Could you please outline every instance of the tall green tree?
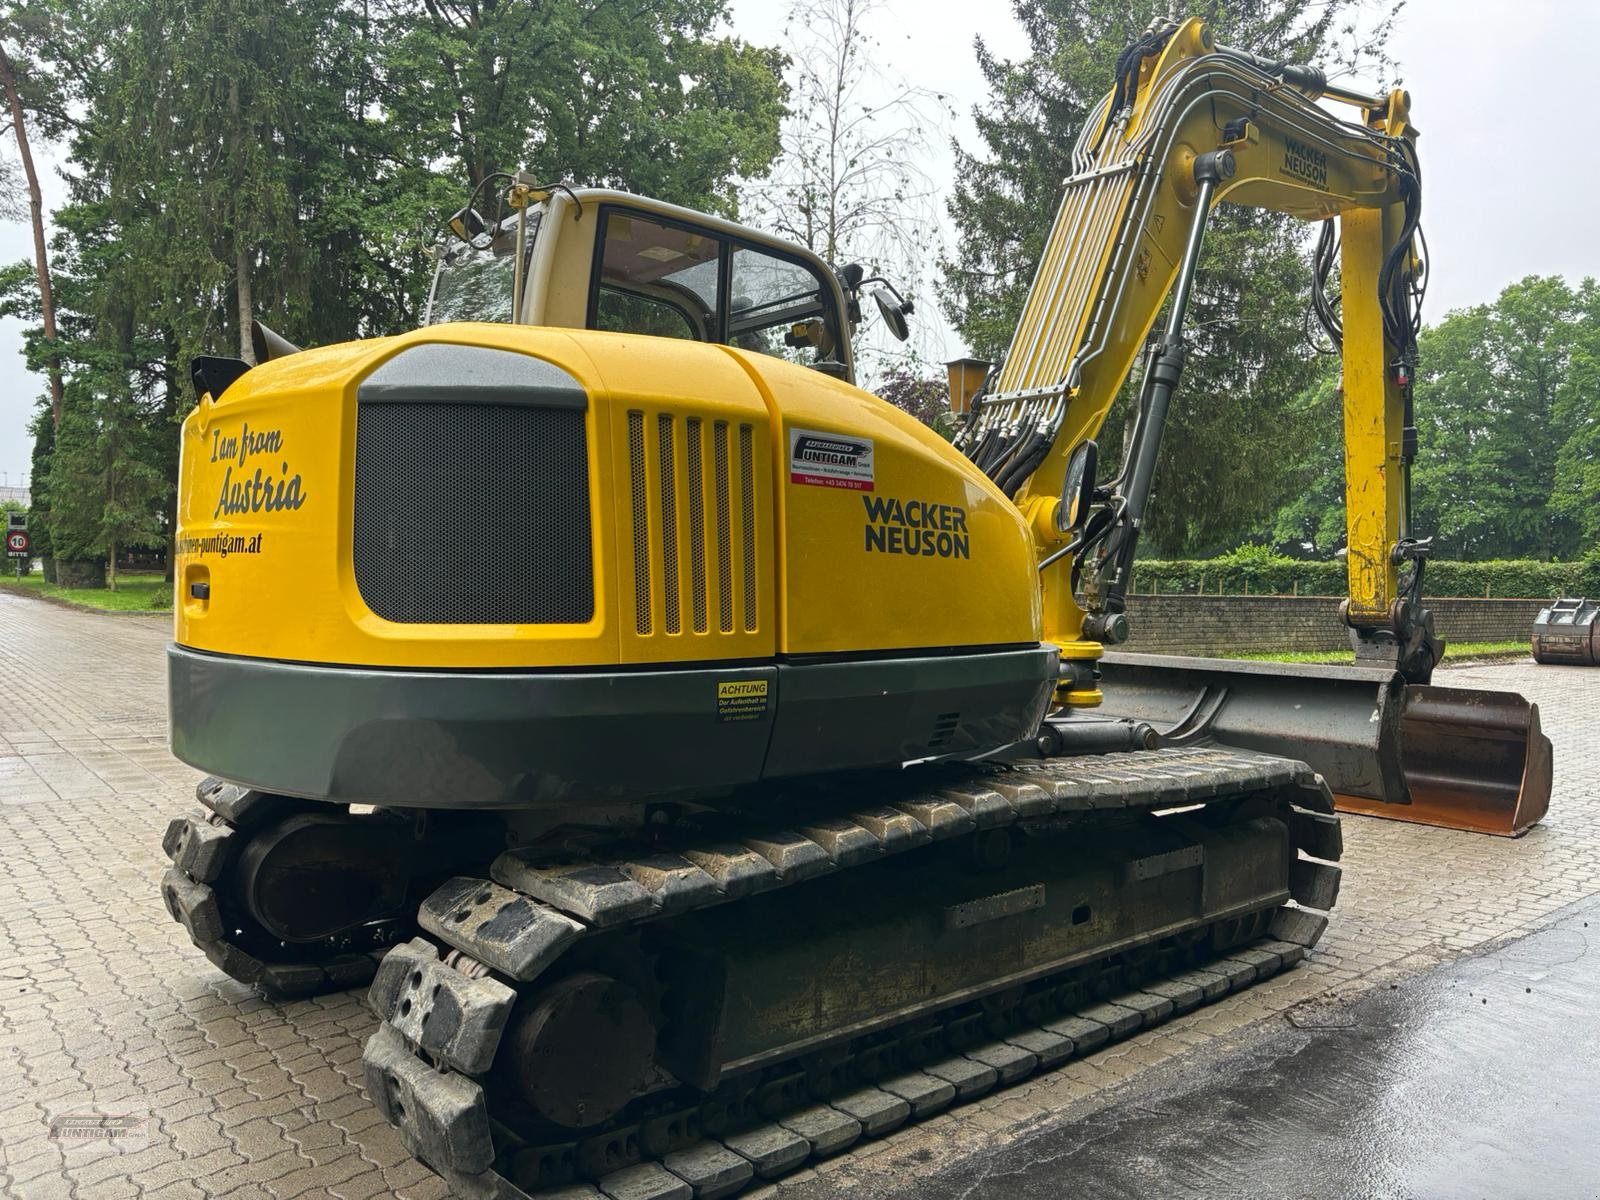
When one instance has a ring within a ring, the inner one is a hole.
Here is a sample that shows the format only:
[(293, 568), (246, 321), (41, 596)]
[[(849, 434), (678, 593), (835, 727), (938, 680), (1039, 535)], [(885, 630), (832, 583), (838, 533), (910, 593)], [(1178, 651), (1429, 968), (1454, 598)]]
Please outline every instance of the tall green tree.
[(1600, 286), (1592, 279), (1584, 279), (1574, 297), (1579, 323), (1571, 338), (1566, 377), (1557, 385), (1551, 420), (1562, 443), (1557, 453), (1550, 508), (1576, 540), (1578, 549), (1586, 554), (1600, 554)]
[(1290, 558), (1328, 559), (1347, 542), (1343, 446), (1343, 400), (1338, 359), (1329, 355), (1319, 360), (1317, 373), (1305, 390), (1287, 402), (1299, 412), (1307, 435), (1298, 441), (1279, 447), (1299, 485), (1267, 523), (1258, 540)]
[(1441, 554), (1464, 559), (1569, 557), (1578, 550), (1578, 527), (1567, 513), (1551, 503), (1560, 453), (1569, 433), (1556, 419), (1557, 402), (1568, 376), (1573, 340), (1580, 335), (1581, 310), (1576, 295), (1561, 278), (1531, 276), (1505, 288), (1494, 303), (1457, 311), (1421, 336), (1415, 397), (1420, 445), (1414, 476), (1417, 529), (1438, 534)]
[[(174, 524), (177, 425), (193, 401), (186, 364), (201, 351), (250, 357), (250, 325), (255, 317), (308, 345), (395, 332), (415, 325), (428, 278), (427, 246), (465, 188), (493, 171), (528, 166), (548, 177), (631, 187), (686, 204), (731, 210), (736, 176), (765, 170), (775, 152), (783, 98), (780, 53), (720, 36), (726, 8), (717, 0), (669, 0), (643, 8), (599, 0), (375, 0), (84, 0), (49, 27), (48, 51), (74, 119), (67, 172), (71, 199), (55, 216), (64, 400), (46, 482), (63, 556), (114, 557), (117, 547), (170, 539)], [(0, 274), (0, 301), (10, 313), (38, 315), (37, 292), (17, 269)]]
[(49, 259), (42, 191), (33, 153), (34, 137), (60, 138), (69, 124), (62, 88), (49, 59), (55, 44), (56, 5), (45, 0), (28, 3), (0, 3), (0, 95), (3, 99), (7, 131), (15, 143), (26, 192), (28, 217), (32, 235), (34, 280), (38, 290), (40, 328), (33, 354), (44, 368), (50, 390), (52, 421), (59, 424), (63, 385), (59, 361), (55, 305)]
[(475, 186), (494, 171), (526, 168), (545, 180), (609, 184), (698, 208), (733, 212), (737, 177), (763, 174), (778, 151), (778, 122), (783, 110), (782, 53), (717, 34), (727, 15), (724, 0), (663, 0), (643, 6), (600, 0), (379, 0), (385, 63), (379, 101), (411, 136), (406, 152), (420, 161), (448, 161)]
[[(1152, 547), (1170, 554), (1203, 554), (1234, 545), (1278, 507), (1297, 485), (1280, 449), (1304, 441), (1317, 415), (1308, 407), (1285, 403), (1311, 385), (1317, 371), (1303, 322), (1309, 279), (1303, 227), (1285, 218), (1222, 204), (1211, 219), (1189, 322), (1191, 357), (1168, 422), (1168, 451), (1157, 473), (1147, 535)], [(958, 149), (958, 186), (948, 208), (959, 231), (954, 252), (945, 262), (945, 311), (978, 355), (996, 358), (1008, 346), (1070, 168), (1071, 147), (1090, 109), (1110, 87), (1118, 53), (1171, 7), (1161, 0), (1013, 0), (1013, 8), (1029, 39), (1029, 53), (1014, 62), (998, 58), (980, 40), (976, 52), (992, 98), (974, 113), (982, 147)], [(1268, 0), (1252, 4), (1207, 0), (1184, 10), (1209, 22), (1218, 41), (1272, 57), (1344, 66), (1358, 61), (1379, 65), (1390, 22), (1380, 13), (1360, 40), (1353, 40), (1355, 0)], [(1114, 459), (1117, 437), (1104, 438)]]
[[(1493, 302), (1451, 312), (1421, 334), (1415, 399), (1420, 448), (1413, 471), (1414, 533), (1436, 536), (1438, 556), (1449, 559), (1567, 559), (1600, 547), (1600, 285), (1586, 279), (1575, 289), (1559, 278), (1531, 276), (1506, 287)], [(1341, 413), (1336, 372), (1331, 369), (1298, 403), (1314, 405), (1320, 414), (1312, 437), (1284, 451), (1301, 486), (1263, 529), (1264, 538), (1287, 554), (1324, 556), (1344, 543)]]

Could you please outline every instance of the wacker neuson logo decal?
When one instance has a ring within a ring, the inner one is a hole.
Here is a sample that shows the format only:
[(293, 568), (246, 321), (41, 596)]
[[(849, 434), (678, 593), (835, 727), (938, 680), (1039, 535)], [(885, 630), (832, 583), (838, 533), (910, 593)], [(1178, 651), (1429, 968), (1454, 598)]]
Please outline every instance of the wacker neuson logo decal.
[(867, 519), (865, 530), (865, 551), (874, 552), (967, 559), (971, 557), (966, 509), (954, 505), (916, 500), (903, 501), (892, 497), (863, 496)]
[(1285, 150), (1281, 169), (1283, 173), (1315, 184), (1321, 187), (1327, 187), (1327, 152), (1290, 137), (1285, 139)]
[(874, 491), (874, 442), (868, 438), (790, 428), (790, 483), (864, 491)]

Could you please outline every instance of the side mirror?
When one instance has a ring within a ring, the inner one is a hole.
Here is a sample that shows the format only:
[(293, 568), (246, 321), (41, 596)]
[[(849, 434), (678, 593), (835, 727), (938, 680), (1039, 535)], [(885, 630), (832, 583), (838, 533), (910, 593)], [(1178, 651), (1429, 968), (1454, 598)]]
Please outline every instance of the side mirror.
[(1062, 489), (1061, 504), (1057, 514), (1057, 526), (1062, 533), (1075, 532), (1081, 529), (1089, 511), (1095, 487), (1098, 447), (1094, 440), (1086, 440), (1075, 449), (1068, 463)]
[(886, 326), (898, 341), (906, 341), (909, 336), (909, 327), (904, 315), (911, 306), (893, 294), (887, 286), (875, 288), (871, 293)]
[(460, 241), (470, 243), (488, 227), (482, 218), (470, 205), (459, 210), (449, 218), (448, 226)]

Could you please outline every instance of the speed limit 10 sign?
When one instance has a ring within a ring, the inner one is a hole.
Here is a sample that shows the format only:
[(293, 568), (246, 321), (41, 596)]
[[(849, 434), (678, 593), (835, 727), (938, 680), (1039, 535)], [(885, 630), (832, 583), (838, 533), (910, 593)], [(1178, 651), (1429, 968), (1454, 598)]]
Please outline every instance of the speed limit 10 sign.
[(30, 539), (27, 531), (9, 531), (6, 537), (6, 548), (9, 555), (24, 555), (28, 553), (30, 546)]

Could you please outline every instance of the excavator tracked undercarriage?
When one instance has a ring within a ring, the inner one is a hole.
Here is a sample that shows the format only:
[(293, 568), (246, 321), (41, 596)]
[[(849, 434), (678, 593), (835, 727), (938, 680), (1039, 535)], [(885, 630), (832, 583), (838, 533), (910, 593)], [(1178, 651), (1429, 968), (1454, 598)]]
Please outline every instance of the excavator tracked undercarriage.
[[(1525, 700), (1427, 685), (1442, 648), (1421, 599), (1428, 543), (1408, 528), (1420, 180), (1406, 98), (1331, 90), (1318, 72), (1215, 46), (1201, 21), (1155, 26), (1121, 57), (1114, 89), (1090, 117), (1011, 351), (971, 398), (953, 445), (856, 386), (851, 340), (868, 296), (898, 335), (911, 308), (889, 284), (734, 223), (619, 192), (494, 175), (451, 220), (421, 330), (307, 351), (258, 326), (255, 362), (196, 359), (198, 405), (183, 426), (176, 633), (169, 660), (173, 752), (209, 775), (167, 836), (166, 907), (219, 969), (275, 998), (364, 985), (381, 1023), (364, 1050), (367, 1092), (410, 1149), (466, 1196), (659, 1200), (720, 1197), (1059, 1063), (1293, 966), (1319, 940), (1339, 892), (1342, 807), (1517, 834), (1545, 812), (1551, 753)], [(1210, 206), (1225, 198), (1343, 227), (1342, 300), (1316, 309), (1344, 356), (1351, 589), (1344, 613), (1360, 666), (1313, 671), (1104, 652), (1126, 638), (1125, 594), (1170, 400), (1184, 370), (1184, 319)], [(1094, 436), (1140, 355), (1146, 363), (1128, 455), (1114, 479), (1100, 478)]]
[[(684, 1179), (710, 1196), (785, 1172), (1239, 989), (1297, 962), (1320, 936), (1339, 889), (1340, 830), (1326, 785), (1305, 766), (1276, 756), (1211, 746), (981, 765), (920, 767), (871, 787), (823, 785), (788, 789), (777, 816), (697, 819), (507, 851), (478, 871), (449, 877), (420, 903), (422, 933), (384, 957), (370, 995), (385, 1024), (367, 1050), (367, 1090), (415, 1152), (469, 1196), (510, 1184), (531, 1192), (585, 1180)], [(239, 968), (228, 920), (179, 907), (179, 916), (225, 970)], [(207, 780), (200, 794), (215, 817), (261, 804), (261, 794)], [(264, 962), (255, 978), (281, 989), (319, 986), (302, 965)], [(333, 984), (348, 985), (373, 958), (350, 953), (323, 964)], [(217, 874), (180, 846), (175, 873)]]

